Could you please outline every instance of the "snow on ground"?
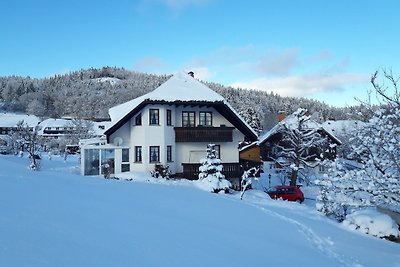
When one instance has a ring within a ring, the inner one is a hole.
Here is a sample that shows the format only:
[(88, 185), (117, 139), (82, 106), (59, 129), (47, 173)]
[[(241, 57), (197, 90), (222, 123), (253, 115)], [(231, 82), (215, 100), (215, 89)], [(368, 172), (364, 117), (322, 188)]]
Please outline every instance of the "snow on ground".
[(139, 175), (133, 181), (119, 180), (107, 180), (100, 177), (79, 177), (78, 159), (70, 156), (66, 162), (55, 156), (50, 160), (44, 156), (41, 171), (34, 172), (27, 169), (28, 159), (11, 156), (0, 156), (0, 266), (291, 266), (400, 266), (400, 245), (349, 230), (343, 226), (317, 213), (314, 207), (287, 202), (271, 200), (263, 191), (251, 190), (246, 192), (242, 202), (239, 198), (239, 193), (228, 195), (208, 193), (196, 187), (193, 181), (170, 181), (153, 179), (146, 174)]

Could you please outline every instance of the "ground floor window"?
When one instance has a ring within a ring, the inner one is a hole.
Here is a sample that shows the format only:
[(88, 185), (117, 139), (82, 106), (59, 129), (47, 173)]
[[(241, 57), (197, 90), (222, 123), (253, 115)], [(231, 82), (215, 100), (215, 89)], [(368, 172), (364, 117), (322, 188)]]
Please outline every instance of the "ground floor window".
[(158, 146), (150, 146), (149, 153), (150, 151), (150, 163), (155, 163), (160, 161), (160, 150), (159, 152), (160, 147)]
[(106, 170), (110, 174), (115, 173), (115, 149), (85, 149), (84, 152), (85, 153), (84, 158), (84, 175), (94, 175), (105, 174)]
[(101, 149), (101, 164), (102, 162), (101, 169), (101, 174), (106, 174), (107, 171), (108, 173), (109, 174), (114, 174), (115, 172), (115, 150), (113, 149)]
[(129, 149), (122, 149), (122, 162), (129, 162)]
[(121, 164), (121, 172), (129, 172), (130, 170), (130, 164)]
[(99, 156), (99, 149), (85, 149), (84, 164), (84, 175), (98, 175), (100, 174), (100, 170), (99, 165), (100, 167)]
[(140, 162), (138, 163), (142, 162), (142, 146), (135, 146), (135, 162)]
[(173, 146), (169, 145), (167, 147), (167, 160), (168, 162), (172, 162), (172, 147)]
[(216, 158), (218, 159), (222, 158), (220, 157), (221, 155), (221, 150), (220, 145), (216, 145), (214, 146)]

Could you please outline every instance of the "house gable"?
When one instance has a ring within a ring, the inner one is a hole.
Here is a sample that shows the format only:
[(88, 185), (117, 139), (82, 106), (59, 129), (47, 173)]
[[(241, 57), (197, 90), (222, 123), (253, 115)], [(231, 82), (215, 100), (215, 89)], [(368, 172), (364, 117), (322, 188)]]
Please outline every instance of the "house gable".
[(225, 100), (223, 97), (206, 86), (189, 75), (184, 73), (178, 73), (163, 84), (153, 91), (145, 95), (122, 104), (110, 109), (110, 117), (114, 122), (110, 128), (105, 133), (108, 139), (116, 130), (127, 122), (145, 107), (150, 104), (163, 104), (179, 106), (198, 106), (213, 107), (243, 134), (244, 134), (247, 141), (253, 141), (257, 139), (257, 135), (254, 131), (234, 110)]

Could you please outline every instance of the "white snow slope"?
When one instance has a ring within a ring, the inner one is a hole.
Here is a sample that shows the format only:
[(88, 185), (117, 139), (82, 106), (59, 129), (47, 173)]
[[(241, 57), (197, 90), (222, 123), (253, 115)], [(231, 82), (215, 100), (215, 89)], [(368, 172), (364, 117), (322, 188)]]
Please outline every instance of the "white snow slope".
[(400, 266), (400, 244), (394, 243), (347, 230), (342, 226), (318, 214), (313, 207), (269, 199), (263, 192), (253, 190), (246, 192), (243, 202), (239, 200), (239, 194), (225, 195), (208, 193), (197, 188), (195, 182), (183, 181), (126, 181), (108, 180), (98, 177), (83, 177), (76, 174), (77, 159), (70, 157), (65, 164), (60, 158), (44, 159), (41, 171), (34, 172), (27, 169), (28, 159), (11, 156), (0, 156), (0, 266), (326, 266)]

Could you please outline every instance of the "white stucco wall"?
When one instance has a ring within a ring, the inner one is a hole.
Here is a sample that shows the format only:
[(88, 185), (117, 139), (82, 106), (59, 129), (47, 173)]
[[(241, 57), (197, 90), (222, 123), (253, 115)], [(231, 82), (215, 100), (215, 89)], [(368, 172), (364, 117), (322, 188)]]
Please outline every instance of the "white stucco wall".
[[(196, 112), (196, 127), (199, 123), (199, 111), (212, 112), (212, 122), (214, 127), (219, 127), (223, 125), (230, 127), (234, 126), (213, 108), (208, 107), (190, 106), (179, 106), (154, 104), (145, 106), (140, 112), (142, 117), (141, 121), (142, 125), (135, 125), (135, 116), (109, 137), (112, 144), (116, 137), (121, 137), (123, 140), (123, 146), (130, 146), (130, 152), (129, 158), (131, 171), (150, 171), (154, 170), (154, 163), (150, 163), (149, 154), (149, 150), (150, 146), (160, 146), (160, 163), (164, 165), (169, 165), (170, 170), (174, 173), (182, 172), (182, 163), (199, 163), (200, 159), (206, 157), (206, 149), (209, 142), (187, 142), (175, 143), (175, 134), (174, 127), (182, 127), (182, 111), (192, 111)], [(244, 135), (236, 129), (233, 132), (233, 142), (228, 142), (214, 143), (220, 146), (220, 153), (222, 162), (230, 163), (239, 161), (238, 143), (244, 139)], [(159, 125), (150, 125), (149, 120), (149, 109), (159, 109)], [(142, 146), (142, 162), (135, 162), (135, 146)], [(167, 146), (172, 146), (172, 162), (167, 162)], [(171, 110), (172, 125), (167, 125), (167, 110)], [(116, 166), (120, 166), (121, 157), (116, 155)], [(116, 171), (120, 173), (120, 167), (116, 167)]]

